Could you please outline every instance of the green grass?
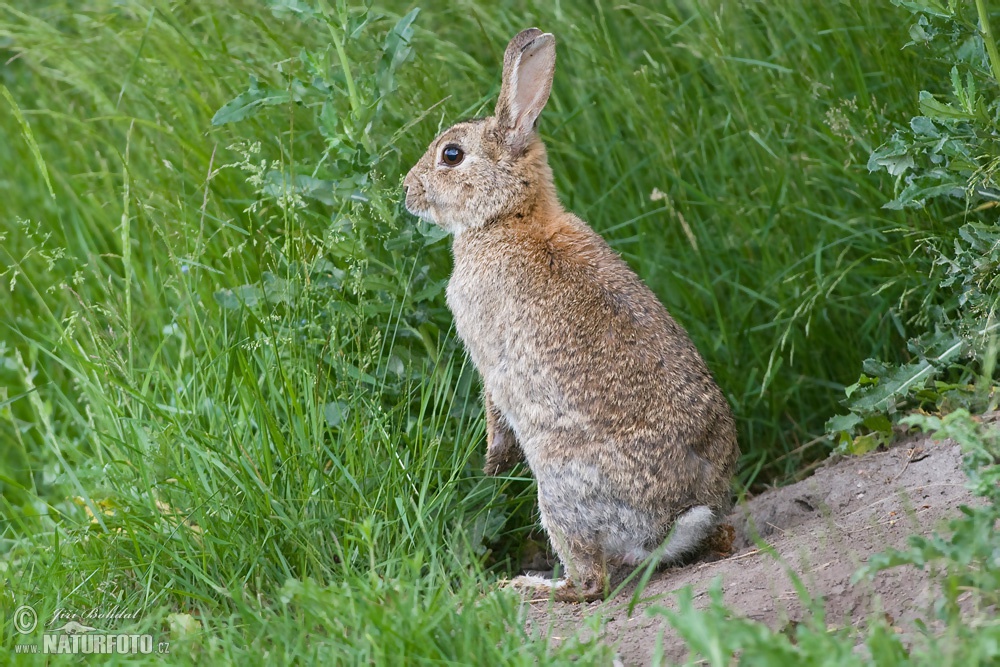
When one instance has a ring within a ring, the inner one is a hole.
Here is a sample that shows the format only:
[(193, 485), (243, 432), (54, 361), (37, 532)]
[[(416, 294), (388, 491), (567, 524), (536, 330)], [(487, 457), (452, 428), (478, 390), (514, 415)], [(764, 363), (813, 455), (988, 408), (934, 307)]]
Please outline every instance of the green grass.
[[(360, 9), (332, 8), (329, 22), (292, 11), (311, 4), (285, 1), (279, 17), (265, 3), (49, 0), (0, 4), (0, 145), (0, 577), (0, 620), (5, 648), (21, 640), (10, 628), (14, 608), (31, 603), (44, 620), (55, 610), (118, 606), (143, 612), (132, 628), (171, 643), (172, 660), (378, 662), (404, 653), (419, 662), (562, 662), (583, 651), (585, 663), (608, 659), (600, 646), (530, 641), (520, 629), (517, 597), (493, 587), (494, 576), (512, 570), (534, 517), (530, 482), (480, 477), (483, 430), (475, 376), (453, 334), (441, 291), (451, 266), (446, 242), (401, 211), (401, 177), (441, 126), (493, 109), (503, 46), (517, 29), (538, 24), (560, 40), (556, 87), (542, 124), (562, 199), (611, 241), (691, 333), (733, 405), (741, 426), (743, 484), (786, 477), (826, 450), (817, 437), (866, 357), (897, 361), (925, 306), (938, 298), (920, 242), (949, 234), (933, 211), (884, 212), (893, 184), (865, 169), (869, 151), (913, 113), (917, 90), (946, 76), (947, 66), (921, 62), (908, 50), (900, 11), (888, 3), (711, 2), (643, 3), (422, 3), (409, 60), (391, 69), (378, 59), (386, 34), (412, 6), (394, 1), (379, 6), (386, 16), (359, 27)], [(215, 112), (247, 88), (251, 79), (288, 97), (236, 123), (213, 126)]]

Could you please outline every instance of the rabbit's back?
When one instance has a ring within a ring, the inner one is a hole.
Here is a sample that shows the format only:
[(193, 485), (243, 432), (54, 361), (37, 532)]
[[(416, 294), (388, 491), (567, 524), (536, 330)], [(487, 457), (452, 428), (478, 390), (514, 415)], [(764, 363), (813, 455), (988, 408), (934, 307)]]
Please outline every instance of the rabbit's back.
[(530, 467), (540, 481), (547, 468), (568, 461), (592, 467), (604, 477), (607, 492), (641, 506), (658, 506), (671, 515), (690, 502), (723, 508), (729, 497), (728, 487), (737, 456), (735, 429), (727, 404), (690, 339), (638, 277), (599, 236), (575, 216), (563, 214), (540, 223), (537, 216), (529, 222), (515, 220), (455, 238), (455, 270), (447, 293), (458, 331), (484, 379), (485, 387), (516, 433)]

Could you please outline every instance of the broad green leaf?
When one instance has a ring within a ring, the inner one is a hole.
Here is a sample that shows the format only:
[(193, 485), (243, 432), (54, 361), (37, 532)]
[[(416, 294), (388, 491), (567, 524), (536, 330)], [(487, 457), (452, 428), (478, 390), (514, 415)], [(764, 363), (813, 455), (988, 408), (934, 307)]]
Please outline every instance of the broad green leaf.
[(919, 94), (919, 103), (921, 112), (925, 115), (934, 118), (956, 120), (969, 120), (976, 117), (952, 105), (943, 103), (936, 100), (931, 93), (922, 90)]
[(882, 146), (871, 154), (867, 166), (868, 170), (872, 172), (876, 171), (880, 168), (884, 168), (893, 176), (899, 176), (915, 166), (914, 158), (906, 153), (905, 149), (901, 149), (896, 146)]
[(273, 15), (281, 20), (295, 16), (301, 19), (308, 19), (313, 18), (316, 14), (315, 10), (310, 3), (300, 0), (268, 0), (267, 4), (270, 6)]
[(851, 412), (844, 415), (835, 415), (826, 422), (825, 428), (828, 433), (838, 433), (843, 432), (852, 433), (857, 426), (862, 423), (862, 417), (855, 413)]
[(324, 407), (324, 415), (327, 423), (331, 428), (339, 426), (346, 418), (348, 410), (347, 405), (340, 401), (328, 402)]
[(855, 438), (847, 444), (845, 448), (848, 453), (856, 456), (860, 456), (875, 450), (880, 446), (888, 443), (888, 438), (885, 434), (878, 432), (868, 433)]
[(242, 120), (254, 114), (262, 107), (279, 105), (287, 103), (291, 100), (291, 94), (286, 91), (278, 91), (259, 88), (256, 77), (252, 77), (249, 89), (221, 107), (215, 114), (211, 121), (213, 125), (218, 126)]
[(416, 226), (417, 231), (424, 237), (424, 246), (430, 246), (440, 241), (448, 236), (448, 232), (440, 226), (425, 221), (421, 219)]
[(940, 18), (950, 18), (954, 13), (950, 6), (946, 5), (938, 0), (892, 0), (893, 4), (907, 9), (915, 13), (921, 13)]
[(294, 194), (306, 198), (316, 200), (328, 205), (336, 204), (335, 192), (337, 185), (334, 181), (316, 178), (306, 175), (297, 175), (293, 177), (278, 171), (271, 171), (266, 174), (263, 190), (269, 196), (277, 198)]
[(418, 303), (422, 301), (430, 300), (436, 297), (444, 290), (447, 285), (447, 280), (433, 282), (421, 290), (414, 295), (414, 302)]
[(261, 300), (262, 292), (258, 287), (250, 285), (244, 285), (231, 289), (224, 289), (216, 291), (213, 295), (216, 301), (221, 307), (231, 310), (237, 310), (244, 306), (252, 308), (258, 304)]
[(932, 374), (935, 368), (928, 361), (923, 360), (894, 369), (889, 375), (880, 379), (879, 384), (869, 389), (852, 402), (851, 409), (863, 412), (890, 411), (894, 409), (898, 399), (912, 389), (918, 389)]
[(941, 196), (949, 196), (962, 197), (965, 192), (963, 182), (957, 179), (947, 183), (931, 185), (925, 185), (925, 181), (921, 179), (910, 184), (900, 192), (896, 198), (883, 205), (883, 208), (891, 210), (901, 210), (905, 208), (921, 208), (926, 205), (928, 199)]
[(419, 7), (414, 9), (400, 19), (386, 36), (383, 49), (383, 56), (379, 66), (379, 91), (383, 96), (395, 90), (396, 86), (394, 76), (396, 71), (410, 56), (412, 51), (411, 40), (413, 33), (412, 25), (420, 11)]
[(932, 119), (925, 116), (914, 116), (910, 122), (910, 126), (914, 133), (919, 136), (924, 136), (932, 138), (938, 138), (941, 134), (936, 127)]

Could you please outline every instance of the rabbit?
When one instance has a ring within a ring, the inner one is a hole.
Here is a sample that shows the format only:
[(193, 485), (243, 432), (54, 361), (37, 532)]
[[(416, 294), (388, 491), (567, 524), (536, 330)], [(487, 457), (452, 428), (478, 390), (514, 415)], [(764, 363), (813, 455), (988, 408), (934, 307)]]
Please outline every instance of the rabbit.
[(555, 38), (533, 27), (516, 34), (505, 50), (501, 89), (493, 116), (460, 122), (441, 133), (403, 180), (407, 210), (453, 234), (454, 267), (445, 293), (458, 335), (482, 378), (487, 429), (486, 473), (496, 476), (524, 460), (536, 480), (540, 520), (563, 567), (560, 579), (521, 575), (510, 582), (516, 589), (565, 601), (586, 601), (606, 598), (613, 575), (628, 570), (657, 552), (660, 564), (672, 564), (693, 553), (731, 507), (731, 483), (739, 455), (736, 429), (730, 406), (689, 337), (651, 291), (610, 246), (580, 218), (562, 208), (557, 196), (545, 148), (535, 128), (549, 97), (555, 68)]

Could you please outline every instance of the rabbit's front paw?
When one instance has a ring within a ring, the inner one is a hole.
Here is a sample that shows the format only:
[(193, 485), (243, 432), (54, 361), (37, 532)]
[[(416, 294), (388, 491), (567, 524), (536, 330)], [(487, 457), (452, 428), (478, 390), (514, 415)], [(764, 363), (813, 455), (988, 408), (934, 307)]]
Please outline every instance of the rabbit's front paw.
[(485, 401), (487, 428), (487, 449), (484, 470), (485, 474), (491, 476), (499, 475), (512, 469), (516, 464), (524, 459), (524, 455), (516, 436), (509, 424), (496, 408), (487, 392), (485, 396)]
[(523, 453), (513, 433), (508, 430), (500, 430), (489, 440), (484, 467), (485, 474), (491, 476), (500, 475), (510, 470), (518, 463), (523, 460)]

